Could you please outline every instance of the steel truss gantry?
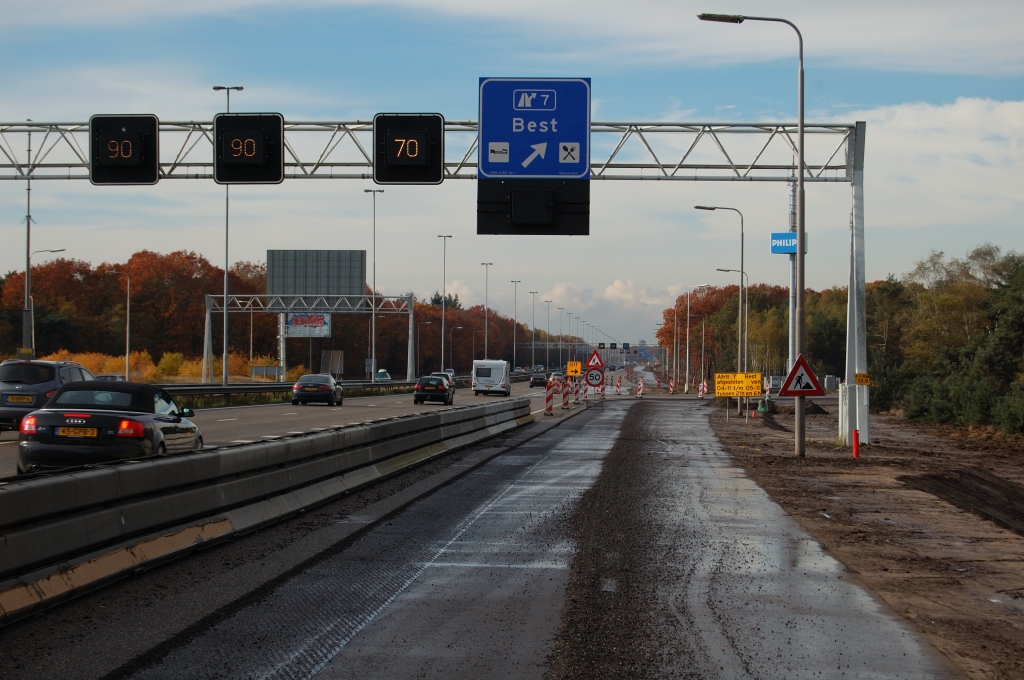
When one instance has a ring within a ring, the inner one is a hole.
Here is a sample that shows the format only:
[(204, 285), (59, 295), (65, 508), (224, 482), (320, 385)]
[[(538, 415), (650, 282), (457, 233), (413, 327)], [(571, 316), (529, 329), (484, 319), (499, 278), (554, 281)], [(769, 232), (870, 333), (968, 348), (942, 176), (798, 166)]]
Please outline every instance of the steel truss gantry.
[[(789, 182), (796, 167), (795, 123), (593, 122), (592, 127), (592, 180)], [(81, 180), (89, 178), (88, 123), (23, 123), (0, 123), (0, 180)], [(298, 121), (285, 123), (285, 176), (289, 179), (372, 179), (372, 121)], [(160, 122), (160, 179), (213, 179), (212, 122)], [(805, 182), (852, 182), (854, 124), (805, 125), (807, 144)], [(445, 179), (476, 179), (477, 121), (445, 121), (445, 149), (451, 154), (445, 163)], [(32, 133), (34, 150), (28, 158), (27, 134)]]
[[(593, 122), (591, 126), (591, 180), (791, 182), (797, 170), (796, 123)], [(805, 124), (805, 167), (801, 169), (805, 183), (841, 182), (852, 184), (850, 271), (846, 376), (850, 393), (844, 390), (840, 436), (849, 443), (852, 429), (859, 429), (861, 441), (868, 444), (868, 386), (853, 386), (852, 372), (866, 372), (863, 178), (864, 124)], [(0, 180), (85, 180), (89, 178), (88, 123), (28, 122), (0, 123)], [(372, 179), (372, 121), (294, 121), (285, 123), (285, 176), (289, 179)], [(213, 122), (164, 121), (160, 123), (160, 179), (213, 179)], [(453, 155), (445, 159), (445, 179), (476, 179), (477, 121), (449, 121), (445, 123), (445, 150)], [(233, 298), (229, 298), (228, 311), (255, 311), (255, 307), (233, 309)], [(208, 295), (208, 319), (212, 304)]]
[[(406, 314), (409, 318), (409, 333), (407, 363), (407, 377), (413, 376), (414, 364), (414, 296), (410, 294), (405, 296), (363, 295), (279, 295), (248, 294), (227, 296), (227, 313), (273, 313), (279, 315), (279, 332), (278, 339), (282, 376), (286, 375), (285, 320), (288, 313), (370, 314), (375, 306), (377, 314)], [(212, 380), (213, 372), (212, 331), (212, 313), (225, 313), (224, 295), (206, 295), (203, 370), (202, 383)]]

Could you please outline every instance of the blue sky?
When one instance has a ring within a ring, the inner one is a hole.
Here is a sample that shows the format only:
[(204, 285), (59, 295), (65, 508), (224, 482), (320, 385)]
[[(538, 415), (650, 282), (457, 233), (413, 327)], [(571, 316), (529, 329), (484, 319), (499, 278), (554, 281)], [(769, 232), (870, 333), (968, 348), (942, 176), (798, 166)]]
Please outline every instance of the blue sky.
[[(232, 98), (232, 110), (279, 110), (288, 120), (367, 119), (379, 111), (439, 111), (450, 119), (475, 119), (479, 76), (584, 76), (592, 78), (594, 120), (745, 122), (794, 120), (796, 112), (795, 37), (785, 25), (717, 25), (696, 21), (698, 11), (783, 15), (800, 25), (805, 36), (808, 122), (868, 122), (866, 162), (867, 261), (869, 280), (907, 271), (932, 248), (960, 256), (979, 243), (991, 242), (1006, 249), (1022, 249), (1019, 181), (1024, 155), (1024, 49), (1017, 34), (1024, 10), (1008, 3), (972, 3), (974, 15), (956, 2), (857, 3), (793, 2), (473, 2), (458, 0), (371, 2), (332, 1), (281, 3), (255, 1), (141, 3), (118, 0), (88, 4), (46, 0), (30, 4), (2, 2), (9, 25), (0, 47), (3, 63), (0, 120), (85, 121), (93, 113), (152, 112), (167, 120), (208, 120), (223, 108), (223, 96), (210, 90), (212, 84), (243, 84), (246, 90)], [(729, 283), (714, 268), (738, 265), (736, 228), (723, 213), (694, 213), (693, 203), (735, 204), (747, 214), (747, 261), (752, 281), (786, 283), (785, 259), (767, 256), (767, 233), (785, 228), (788, 196), (784, 185), (603, 183), (595, 186), (589, 239), (500, 238), (475, 236), (475, 184), (450, 181), (439, 187), (389, 188), (378, 202), (378, 283), (386, 292), (426, 294), (441, 286), (437, 232), (453, 233), (446, 284), (471, 303), (483, 302), (482, 261), (493, 261), (490, 303), (512, 313), (512, 279), (522, 279), (518, 315), (529, 314), (527, 290), (566, 306), (620, 340), (646, 339), (672, 295), (698, 283)], [(155, 187), (99, 188), (84, 182), (47, 181), (34, 185), (35, 248), (68, 247), (67, 255), (95, 262), (123, 260), (136, 249), (195, 249), (217, 263), (223, 261), (223, 190), (211, 181), (165, 181)], [(370, 248), (368, 181), (305, 182), (232, 190), (233, 259), (263, 259), (268, 247)], [(848, 252), (849, 186), (808, 187), (809, 287), (845, 285)], [(0, 185), (0, 270), (23, 269), (24, 184), (4, 181)]]

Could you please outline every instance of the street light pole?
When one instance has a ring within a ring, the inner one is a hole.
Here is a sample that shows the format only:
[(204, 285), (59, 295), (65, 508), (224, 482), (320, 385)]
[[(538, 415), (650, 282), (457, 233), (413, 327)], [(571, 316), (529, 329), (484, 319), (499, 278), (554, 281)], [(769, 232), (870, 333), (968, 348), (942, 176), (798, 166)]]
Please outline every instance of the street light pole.
[(558, 365), (560, 369), (562, 365), (562, 345), (563, 341), (562, 326), (562, 316), (561, 312), (566, 310), (562, 307), (558, 307), (559, 313), (559, 341), (558, 345), (559, 351), (559, 360)]
[[(433, 323), (428, 321), (419, 323), (417, 327), (416, 368), (417, 378), (420, 374), (420, 337), (421, 329), (423, 325), (430, 325)], [(442, 363), (443, 366), (443, 360)]]
[[(228, 333), (229, 326), (228, 317), (229, 287), (229, 195), (230, 185), (225, 184), (225, 260), (223, 290), (223, 342), (222, 361), (223, 385), (227, 385), (229, 381), (229, 356)], [(244, 90), (243, 86), (213, 86), (213, 91), (225, 91), (227, 108), (226, 112), (230, 114), (230, 94), (231, 90), (240, 91)]]
[[(371, 382), (375, 383), (377, 379), (376, 346), (376, 249), (376, 194), (385, 192), (383, 190), (365, 189), (363, 193), (369, 193), (372, 197), (373, 212), (372, 223), (372, 275), (371, 298)], [(442, 353), (441, 362), (443, 368), (443, 355)]]
[(513, 367), (516, 367), (517, 363), (516, 356), (516, 341), (517, 319), (517, 284), (521, 282), (521, 280), (513, 280), (511, 281), (514, 285), (514, 304), (513, 327)]
[(547, 304), (546, 319), (546, 340), (545, 363), (545, 372), (550, 368), (550, 305), (553, 302), (549, 300), (543, 300)]
[[(126, 315), (126, 346), (125, 369), (125, 382), (130, 381), (130, 276), (126, 273), (114, 270), (106, 272), (110, 275), (125, 275), (127, 282)], [(226, 316), (226, 308), (225, 313)]]
[[(744, 217), (741, 211), (735, 208), (720, 206), (694, 206), (695, 209), (712, 211), (720, 209), (736, 212), (740, 217), (741, 236), (740, 243), (740, 274), (738, 308), (737, 372), (744, 372), (745, 359), (743, 349), (743, 337), (744, 321), (743, 308), (745, 296), (744, 281)], [(742, 412), (742, 403), (738, 401), (738, 413)]]
[[(739, 24), (746, 20), (788, 24), (795, 32), (798, 39), (798, 56), (799, 60), (798, 81), (798, 131), (797, 150), (798, 154), (797, 193), (797, 255), (796, 334), (796, 353), (801, 356), (805, 350), (805, 327), (806, 323), (805, 302), (805, 201), (804, 178), (805, 171), (804, 152), (805, 144), (804, 107), (804, 67), (802, 34), (795, 24), (785, 19), (772, 17), (760, 17), (736, 15), (702, 14), (697, 16), (702, 20)], [(796, 455), (801, 458), (805, 457), (806, 422), (804, 408), (804, 397), (798, 395), (795, 399), (795, 419), (794, 426)]]
[[(31, 295), (31, 225), (32, 221), (31, 212), (31, 172), (27, 172), (26, 198), (27, 202), (26, 215), (26, 261), (25, 284), (23, 318), (23, 331), (22, 348), (29, 350), (31, 359), (35, 359), (35, 352), (33, 332), (33, 313)], [(29, 131), (27, 149), (27, 167), (31, 168), (32, 164), (31, 147), (31, 133)]]
[(530, 291), (532, 299), (532, 320), (531, 325), (532, 329), (531, 336), (531, 372), (536, 364), (535, 357), (536, 330), (535, 319), (535, 297), (538, 291)]
[[(32, 300), (29, 286), (31, 266), (31, 260), (35, 254), (44, 253), (54, 253), (65, 252), (64, 248), (59, 249), (53, 249), (39, 250), (31, 252), (27, 258), (26, 277), (26, 285), (27, 297), (26, 308), (29, 313), (27, 325), (28, 331), (28, 342), (23, 346), (32, 350), (32, 358), (35, 358), (34, 312), (34, 301)], [(30, 216), (25, 219), (30, 221)]]
[(442, 304), (442, 311), (441, 320), (442, 324), (441, 335), (441, 372), (444, 371), (443, 359), (444, 353), (444, 339), (446, 308), (446, 244), (448, 239), (452, 238), (452, 235), (438, 235), (438, 238), (442, 238), (443, 246), (443, 271), (442, 294), (441, 298)]
[(488, 297), (489, 275), (489, 267), (494, 263), (486, 262), (480, 264), (485, 267), (485, 327), (484, 331), (485, 337), (485, 344), (484, 359), (488, 360), (488, 346), (489, 342), (488, 323)]

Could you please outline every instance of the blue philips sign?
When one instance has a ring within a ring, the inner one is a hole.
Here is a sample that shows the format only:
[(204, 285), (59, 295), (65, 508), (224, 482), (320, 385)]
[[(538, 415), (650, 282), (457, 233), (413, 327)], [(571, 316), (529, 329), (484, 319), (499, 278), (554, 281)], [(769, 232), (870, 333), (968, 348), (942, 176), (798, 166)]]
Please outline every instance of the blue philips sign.
[[(795, 232), (783, 232), (781, 233), (771, 233), (771, 254), (797, 254), (797, 236)], [(806, 255), (807, 249), (807, 239), (805, 234), (804, 251)]]
[(481, 78), (479, 87), (478, 176), (483, 178), (504, 179), (521, 178), (544, 179), (589, 179), (590, 99), (591, 86), (589, 78), (529, 79)]

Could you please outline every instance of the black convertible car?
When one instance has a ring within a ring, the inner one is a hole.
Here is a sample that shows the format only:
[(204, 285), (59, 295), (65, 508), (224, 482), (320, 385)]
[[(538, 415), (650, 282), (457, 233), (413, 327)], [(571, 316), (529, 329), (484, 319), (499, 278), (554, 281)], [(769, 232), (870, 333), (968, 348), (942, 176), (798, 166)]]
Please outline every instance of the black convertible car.
[(18, 473), (22, 473), (188, 452), (203, 448), (202, 436), (197, 426), (186, 418), (194, 415), (191, 409), (178, 407), (170, 395), (158, 386), (124, 382), (107, 382), (90, 381), (68, 383), (59, 388), (41, 410), (34, 411), (22, 419), (20, 427)]

